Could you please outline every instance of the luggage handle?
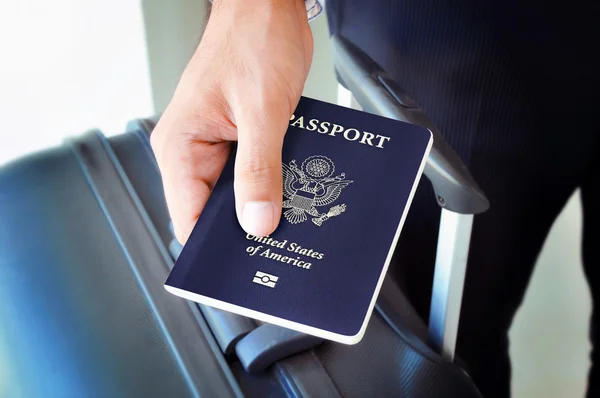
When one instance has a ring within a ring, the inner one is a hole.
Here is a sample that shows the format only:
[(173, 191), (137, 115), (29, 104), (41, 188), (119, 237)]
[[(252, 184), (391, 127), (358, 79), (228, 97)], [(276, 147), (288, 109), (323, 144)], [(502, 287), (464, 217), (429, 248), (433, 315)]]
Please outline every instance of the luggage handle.
[(434, 141), (424, 172), (433, 186), (438, 204), (442, 208), (436, 255), (428, 334), (428, 343), (450, 362), (454, 360), (464, 282), (474, 214), (486, 211), (489, 207), (489, 202), (457, 154), (445, 141), (436, 128), (426, 115), (391, 76), (379, 65), (359, 48), (340, 36), (332, 36), (335, 69), (339, 81), (357, 101), (364, 111), (425, 127), (433, 133)]
[[(451, 211), (467, 214), (476, 214), (486, 211), (489, 207), (489, 202), (455, 151), (447, 144), (434, 125), (425, 114), (400, 86), (370, 57), (344, 38), (334, 35), (332, 39), (336, 73), (340, 81), (355, 97), (362, 107), (364, 111), (407, 122), (427, 128), (433, 133), (434, 141), (425, 168), (424, 173), (432, 184), (436, 194), (436, 200), (441, 207)], [(133, 120), (128, 124), (127, 130), (131, 131), (142, 130), (149, 136), (161, 115), (155, 115), (150, 118)]]
[(335, 69), (340, 83), (351, 92), (364, 111), (421, 126), (431, 131), (433, 135), (433, 145), (425, 167), (424, 173), (433, 186), (439, 206), (450, 211), (466, 214), (476, 214), (486, 211), (489, 207), (489, 202), (456, 152), (447, 144), (434, 125), (425, 114), (400, 86), (382, 67), (356, 46), (340, 36), (334, 35), (332, 39)]
[(271, 324), (265, 323), (249, 333), (240, 340), (236, 346), (235, 350), (238, 358), (246, 371), (252, 374), (258, 374), (266, 370), (269, 366), (278, 361), (291, 355), (311, 349), (325, 341), (321, 338)]
[(460, 214), (442, 209), (439, 230), (434, 273), (432, 295), (430, 307), (428, 338), (429, 344), (446, 359), (450, 362), (454, 360), (456, 344), (458, 334), (461, 304), (473, 221), (474, 216), (470, 214)]

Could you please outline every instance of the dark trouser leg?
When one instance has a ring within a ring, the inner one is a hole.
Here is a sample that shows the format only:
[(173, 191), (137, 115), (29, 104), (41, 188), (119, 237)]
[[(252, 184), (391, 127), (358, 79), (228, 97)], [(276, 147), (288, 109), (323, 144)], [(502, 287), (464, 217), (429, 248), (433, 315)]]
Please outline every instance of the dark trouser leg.
[[(541, 187), (537, 186), (522, 170), (527, 166), (525, 162), (515, 162), (510, 166), (498, 171), (493, 178), (482, 184), (493, 205), (493, 210), (475, 218), (461, 317), (457, 355), (467, 364), (471, 375), (485, 397), (508, 397), (510, 392), (510, 369), (508, 333), (513, 317), (523, 298), (537, 255), (554, 220), (573, 191), (574, 183), (567, 180), (562, 184), (553, 185), (551, 176), (539, 175), (539, 170), (530, 170), (532, 176), (538, 174)], [(403, 272), (404, 289), (423, 317), (427, 320), (431, 292), (432, 264), (434, 260), (439, 210), (425, 205), (430, 199), (422, 196), (411, 212), (396, 258), (398, 266), (394, 272)], [(476, 161), (479, 168), (493, 167), (502, 157), (486, 157)]]
[(584, 218), (583, 223), (583, 247), (582, 258), (586, 277), (591, 290), (593, 310), (590, 325), (590, 339), (592, 344), (591, 361), (591, 367), (588, 378), (588, 397), (600, 397), (600, 316), (599, 312), (600, 298), (600, 245), (598, 229), (600, 225), (600, 162), (600, 151), (598, 151), (594, 163), (591, 167), (581, 188), (583, 211)]
[[(461, 109), (432, 106), (428, 110), (449, 141), (468, 162), (468, 166), (490, 199), (490, 211), (475, 217), (461, 317), (457, 354), (467, 363), (471, 375), (486, 397), (508, 397), (510, 393), (510, 366), (508, 333), (515, 313), (523, 299), (534, 264), (548, 232), (558, 214), (581, 180), (588, 167), (596, 139), (592, 129), (596, 122), (590, 110), (593, 106), (592, 97), (583, 102), (588, 109), (572, 107), (561, 114), (543, 113), (544, 109), (553, 110), (551, 100), (538, 97), (530, 103), (526, 95), (513, 97), (500, 85), (482, 89), (479, 107), (471, 107), (475, 122), (453, 116), (465, 112), (465, 105), (447, 98), (439, 98), (439, 104), (453, 104)], [(428, 184), (424, 180), (413, 203), (394, 261), (393, 273), (423, 318), (428, 319), (439, 212)], [(553, 81), (538, 80), (540, 90), (553, 86)], [(461, 87), (456, 87), (453, 96), (460, 98)]]

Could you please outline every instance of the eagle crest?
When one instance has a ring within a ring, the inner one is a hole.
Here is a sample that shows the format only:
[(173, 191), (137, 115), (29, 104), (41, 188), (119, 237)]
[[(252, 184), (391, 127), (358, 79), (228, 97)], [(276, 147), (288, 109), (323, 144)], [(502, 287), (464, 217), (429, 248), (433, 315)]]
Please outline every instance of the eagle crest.
[(283, 203), (283, 209), (289, 209), (284, 212), (284, 216), (290, 223), (295, 224), (301, 223), (307, 220), (307, 214), (313, 217), (311, 222), (320, 227), (323, 222), (342, 213), (346, 210), (346, 204), (341, 204), (331, 207), (326, 213), (320, 213), (317, 207), (326, 206), (336, 201), (344, 188), (354, 181), (345, 179), (345, 172), (333, 177), (335, 166), (331, 159), (321, 155), (315, 155), (308, 157), (299, 168), (294, 159), (288, 164), (283, 163), (283, 192), (286, 199)]

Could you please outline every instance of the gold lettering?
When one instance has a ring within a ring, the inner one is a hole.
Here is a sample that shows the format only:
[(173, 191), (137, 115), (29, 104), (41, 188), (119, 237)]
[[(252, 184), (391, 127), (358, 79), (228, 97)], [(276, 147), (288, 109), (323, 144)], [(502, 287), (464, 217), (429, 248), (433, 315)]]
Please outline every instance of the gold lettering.
[(336, 133), (341, 132), (344, 130), (344, 127), (336, 124), (333, 124), (333, 127), (330, 134), (328, 135), (333, 136), (335, 136)]
[(375, 136), (374, 134), (367, 132), (363, 132), (363, 136), (360, 142), (361, 144), (365, 144), (365, 140), (366, 141), (369, 146), (373, 146), (373, 144), (371, 141)]
[(295, 121), (290, 125), (297, 127), (304, 129), (305, 127), (304, 128), (303, 116), (301, 116)]
[(318, 132), (324, 134), (325, 134), (329, 132), (329, 128), (330, 124), (329, 122), (321, 122), (320, 125)]
[(376, 138), (380, 138), (379, 144), (377, 144), (378, 149), (379, 148), (383, 148), (383, 144), (385, 140), (390, 141), (391, 138), (389, 137), (378, 135), (377, 134)]
[(310, 131), (314, 131), (317, 129), (317, 125), (319, 121), (318, 119), (311, 119), (309, 122), (309, 127), (306, 127), (306, 130)]
[[(348, 140), (353, 141), (357, 140), (360, 136), (361, 135), (359, 131), (357, 129), (353, 128), (350, 128), (345, 131), (344, 132), (344, 138)], [(347, 134), (351, 131), (353, 131), (355, 134), (353, 138), (349, 138)]]

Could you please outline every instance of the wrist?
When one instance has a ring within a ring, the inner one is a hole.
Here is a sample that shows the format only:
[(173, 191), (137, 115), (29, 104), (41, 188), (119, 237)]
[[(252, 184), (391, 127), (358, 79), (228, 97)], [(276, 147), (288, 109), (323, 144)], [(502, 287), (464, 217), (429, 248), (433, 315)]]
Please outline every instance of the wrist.
[(269, 4), (277, 6), (279, 5), (300, 4), (304, 4), (306, 0), (211, 0), (212, 4), (217, 6), (224, 3), (228, 4), (232, 4), (257, 5), (269, 5)]
[(307, 2), (304, 0), (212, 0), (213, 4), (210, 17), (215, 16), (221, 20), (230, 18), (234, 20), (244, 19), (248, 18), (266, 21), (272, 18), (279, 19), (284, 15), (292, 15), (302, 21), (307, 21)]
[(246, 13), (257, 11), (262, 12), (290, 10), (302, 11), (302, 13), (306, 13), (306, 0), (211, 0), (212, 4), (212, 13), (218, 10), (222, 10), (226, 12), (239, 11)]

